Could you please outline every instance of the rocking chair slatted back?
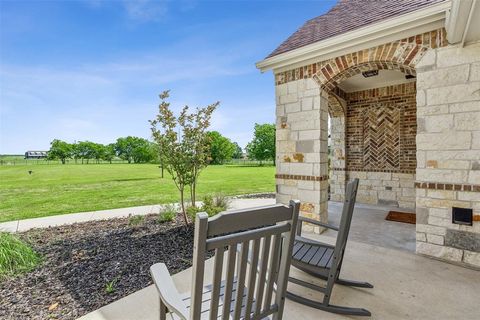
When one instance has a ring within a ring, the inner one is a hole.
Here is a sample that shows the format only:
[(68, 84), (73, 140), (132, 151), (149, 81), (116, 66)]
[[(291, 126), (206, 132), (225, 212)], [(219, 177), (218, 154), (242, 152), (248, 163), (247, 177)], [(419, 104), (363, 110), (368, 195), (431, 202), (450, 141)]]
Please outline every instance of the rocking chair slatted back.
[(281, 319), (283, 311), (295, 230), (300, 206), (299, 201), (291, 201), (289, 206), (278, 205), (261, 208), (232, 211), (222, 213), (211, 219), (204, 213), (198, 213), (195, 226), (192, 287), (190, 309), (190, 318), (196, 320), (200, 319), (205, 308), (204, 283), (206, 253), (210, 250), (214, 250), (213, 274), (208, 319), (214, 320), (219, 319), (232, 320), (247, 319), (263, 319), (271, 315), (273, 319)]

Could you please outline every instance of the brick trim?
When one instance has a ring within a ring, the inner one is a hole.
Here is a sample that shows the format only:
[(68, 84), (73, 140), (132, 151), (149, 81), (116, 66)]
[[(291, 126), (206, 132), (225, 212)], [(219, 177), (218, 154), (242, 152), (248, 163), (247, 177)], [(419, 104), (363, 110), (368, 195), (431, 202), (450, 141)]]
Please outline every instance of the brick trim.
[(275, 174), (275, 178), (278, 179), (296, 180), (309, 181), (327, 181), (329, 177), (327, 176), (329, 175), (319, 176), (312, 176), (302, 175), (282, 174)]
[(456, 184), (446, 183), (424, 182), (415, 182), (415, 188), (421, 189), (438, 190), (456, 191), (475, 192), (480, 192), (480, 185), (468, 184)]
[(343, 171), (362, 172), (377, 172), (394, 173), (398, 173), (415, 174), (417, 170), (401, 169), (374, 169), (354, 168), (332, 168), (333, 171)]
[(324, 89), (333, 91), (337, 84), (343, 80), (368, 69), (378, 70), (387, 69), (399, 70), (407, 74), (415, 75), (415, 66), (421, 59), (428, 49), (446, 46), (447, 44), (445, 28), (442, 28), (421, 34), (352, 53), (289, 70), (275, 74), (275, 84), (278, 85), (301, 79), (312, 78)]

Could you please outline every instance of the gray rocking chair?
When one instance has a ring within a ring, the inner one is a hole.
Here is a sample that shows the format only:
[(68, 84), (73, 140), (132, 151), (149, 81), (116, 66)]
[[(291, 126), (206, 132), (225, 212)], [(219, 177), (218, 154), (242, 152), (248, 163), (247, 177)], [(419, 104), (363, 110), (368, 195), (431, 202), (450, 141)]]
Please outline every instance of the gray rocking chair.
[[(256, 319), (282, 319), (293, 245), (300, 205), (298, 201), (291, 201), (290, 206), (276, 205), (221, 213), (209, 219), (207, 213), (197, 213), (195, 224), (194, 245), (191, 293), (182, 297), (177, 291), (165, 264), (157, 263), (149, 269), (160, 296), (160, 320), (171, 319), (195, 320), (204, 319)], [(212, 284), (204, 287), (204, 276), (206, 271), (205, 266), (208, 251), (214, 251)]]
[[(311, 307), (330, 312), (340, 314), (363, 316), (370, 316), (371, 314), (367, 309), (331, 305), (330, 300), (333, 287), (335, 283), (343, 285), (366, 288), (374, 288), (370, 283), (347, 280), (339, 278), (341, 268), (354, 208), (357, 190), (359, 181), (355, 179), (347, 185), (346, 195), (341, 218), (340, 226), (337, 227), (304, 217), (299, 217), (299, 222), (297, 226), (297, 234), (293, 248), (292, 265), (299, 269), (312, 275), (327, 281), (326, 286), (322, 287), (290, 276), (289, 281), (293, 283), (324, 293), (323, 302), (312, 300), (287, 291), (287, 297), (292, 300)], [(338, 232), (335, 246), (333, 246), (306, 238), (301, 235), (302, 222), (310, 223), (322, 227), (328, 228)]]

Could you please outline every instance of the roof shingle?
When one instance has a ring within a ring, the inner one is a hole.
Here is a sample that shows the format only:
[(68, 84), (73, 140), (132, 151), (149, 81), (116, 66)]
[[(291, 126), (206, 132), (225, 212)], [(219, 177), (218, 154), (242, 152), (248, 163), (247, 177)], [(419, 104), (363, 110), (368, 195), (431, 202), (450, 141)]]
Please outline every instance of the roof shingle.
[(338, 3), (325, 14), (309, 20), (300, 28), (270, 54), (267, 58), (311, 44), (328, 38), (342, 34), (367, 25), (424, 8), (445, 0), (339, 0)]

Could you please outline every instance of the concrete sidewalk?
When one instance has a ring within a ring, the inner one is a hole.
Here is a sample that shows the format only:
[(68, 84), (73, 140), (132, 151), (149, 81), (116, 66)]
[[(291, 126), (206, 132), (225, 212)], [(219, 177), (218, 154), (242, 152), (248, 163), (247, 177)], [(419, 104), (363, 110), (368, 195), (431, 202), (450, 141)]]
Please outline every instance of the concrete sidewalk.
[[(146, 205), (148, 206), (143, 206), (124, 208), (104, 210), (88, 212), (75, 213), (60, 215), (38, 218), (20, 220), (0, 223), (0, 231), (15, 232), (26, 231), (35, 228), (45, 228), (51, 226), (56, 226), (84, 222), (126, 217), (130, 215), (146, 215), (159, 213), (161, 209), (164, 205)], [(275, 204), (275, 199), (258, 198), (256, 199), (232, 199), (230, 204), (229, 209), (236, 209)]]

